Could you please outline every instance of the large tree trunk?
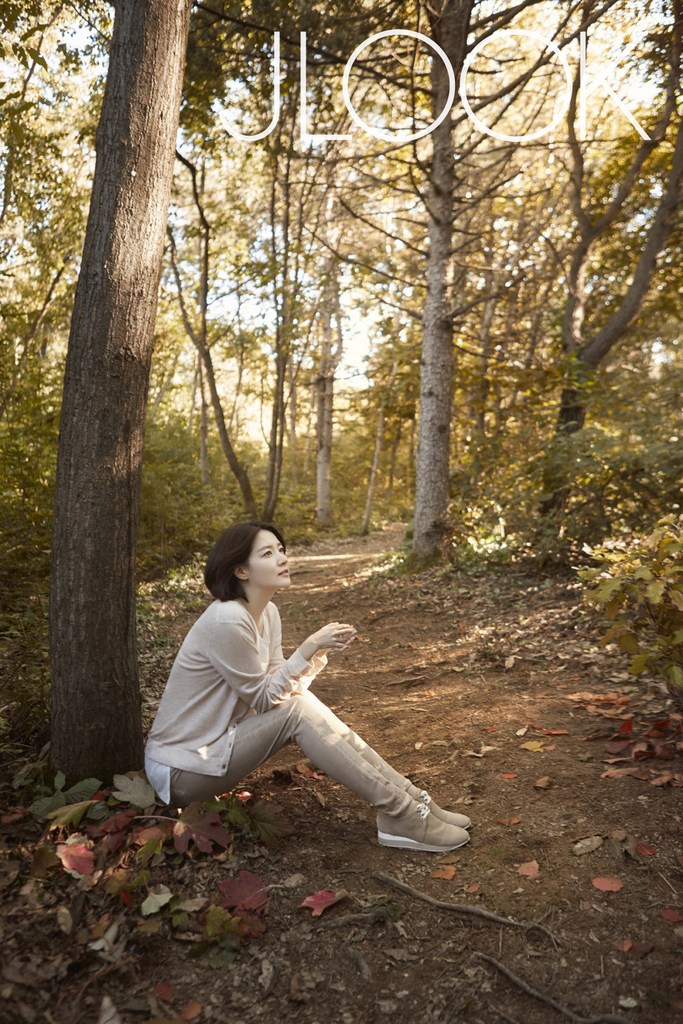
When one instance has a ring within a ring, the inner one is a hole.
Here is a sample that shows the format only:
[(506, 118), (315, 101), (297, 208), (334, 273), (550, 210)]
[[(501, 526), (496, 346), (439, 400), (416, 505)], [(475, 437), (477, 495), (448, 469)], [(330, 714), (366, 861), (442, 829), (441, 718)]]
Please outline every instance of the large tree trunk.
[(90, 209), (67, 354), (57, 467), (51, 588), (52, 716), (52, 761), (70, 779), (93, 775), (106, 782), (116, 772), (142, 767), (142, 737), (136, 644), (135, 599), (135, 555), (145, 412), (155, 316), (170, 193), (191, 0), (118, 0), (102, 111), (96, 140), (97, 156)]
[[(435, 555), (444, 532), (449, 496), (449, 462), (453, 372), (451, 301), (451, 258), (453, 227), (455, 177), (452, 124), (448, 115), (431, 135), (433, 149), (430, 190), (427, 206), (429, 217), (429, 252), (427, 272), (427, 295), (423, 312), (423, 328), (413, 547), (413, 553), (422, 558)], [(446, 53), (458, 78), (464, 58), (473, 0), (437, 0), (428, 10), (433, 38)], [(441, 59), (433, 58), (431, 72), (432, 106), (435, 118), (446, 103), (449, 84), (446, 69)]]

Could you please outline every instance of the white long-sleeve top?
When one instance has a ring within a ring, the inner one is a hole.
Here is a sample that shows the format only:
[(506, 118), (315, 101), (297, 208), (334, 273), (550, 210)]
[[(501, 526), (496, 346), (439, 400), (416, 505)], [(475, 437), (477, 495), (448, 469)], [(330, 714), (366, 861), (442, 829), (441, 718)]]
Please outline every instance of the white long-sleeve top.
[(280, 615), (277, 608), (271, 601), (262, 614), (260, 632), (246, 605), (240, 599), (222, 602), (215, 600), (204, 612), (190, 629), (177, 655), (146, 743), (145, 764), (148, 777), (158, 794), (167, 801), (171, 767), (205, 775), (220, 776), (227, 772), (236, 726), (246, 716), (266, 712), (275, 705), (308, 688), (328, 659), (317, 655), (309, 662), (297, 651), (285, 660), (282, 652)]

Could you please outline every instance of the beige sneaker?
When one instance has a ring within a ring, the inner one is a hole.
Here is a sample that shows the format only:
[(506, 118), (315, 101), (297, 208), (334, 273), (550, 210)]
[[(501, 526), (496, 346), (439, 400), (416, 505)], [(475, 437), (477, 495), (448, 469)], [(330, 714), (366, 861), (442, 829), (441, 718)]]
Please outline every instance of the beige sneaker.
[(428, 852), (445, 852), (465, 845), (471, 837), (463, 828), (443, 822), (430, 813), (429, 805), (418, 801), (410, 810), (399, 816), (391, 817), (379, 811), (377, 817), (378, 841), (381, 846)]
[(425, 790), (421, 790), (417, 795), (413, 794), (418, 801), (428, 806), (431, 814), (444, 823), (464, 829), (470, 829), (472, 822), (468, 816), (454, 812), (450, 812), (441, 808)]

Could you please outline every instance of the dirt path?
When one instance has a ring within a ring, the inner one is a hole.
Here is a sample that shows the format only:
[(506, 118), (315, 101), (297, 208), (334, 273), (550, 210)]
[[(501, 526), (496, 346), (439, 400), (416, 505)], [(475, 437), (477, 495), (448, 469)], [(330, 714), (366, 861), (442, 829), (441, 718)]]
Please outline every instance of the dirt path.
[[(577, 592), (570, 581), (519, 576), (475, 578), (434, 570), (416, 578), (386, 575), (386, 551), (402, 541), (402, 527), (363, 540), (292, 551), (294, 587), (279, 599), (287, 647), (292, 647), (321, 622), (336, 618), (356, 624), (359, 642), (330, 663), (315, 685), (316, 693), (396, 766), (450, 807), (467, 811), (474, 821), (471, 845), (445, 858), (382, 849), (376, 844), (373, 813), (361, 801), (329, 780), (306, 777), (297, 751), (286, 751), (253, 779), (255, 794), (279, 802), (297, 830), (259, 872), (275, 885), (267, 935), (252, 944), (251, 956), (212, 982), (226, 1020), (276, 1020), (331, 1024), (393, 1020), (444, 1024), (457, 1020), (533, 1024), (562, 1018), (551, 1006), (526, 994), (480, 953), (491, 956), (529, 985), (586, 1018), (618, 1013), (624, 1020), (665, 1021), (683, 1007), (683, 935), (679, 926), (658, 916), (661, 909), (681, 907), (681, 792), (634, 778), (600, 779), (605, 740), (585, 741), (596, 730), (611, 735), (623, 720), (590, 714), (568, 694), (617, 691), (625, 704), (592, 704), (611, 714), (630, 715), (623, 668), (601, 652), (577, 612)], [(432, 898), (486, 909), (518, 922), (543, 922), (556, 939), (433, 907), (377, 879), (382, 872)], [(322, 889), (349, 894), (317, 921), (299, 906), (303, 898)], [(585, 837), (599, 837), (600, 847), (577, 857), (571, 847)], [(613, 877), (624, 884), (620, 892), (600, 892), (591, 879)], [(665, 713), (657, 695), (642, 711)], [(390, 919), (372, 913), (388, 905)]]
[[(234, 963), (213, 971), (204, 960), (188, 961), (184, 947), (164, 930), (139, 937), (128, 984), (115, 973), (91, 989), (91, 1018), (107, 992), (124, 1023), (187, 1019), (248, 1024), (264, 1020), (302, 1024), (372, 1024), (388, 1020), (416, 1023), (544, 1024), (565, 1019), (651, 1023), (677, 1020), (683, 1010), (683, 853), (680, 788), (673, 785), (681, 771), (680, 726), (660, 692), (633, 690), (622, 664), (602, 651), (582, 613), (573, 581), (511, 572), (473, 576), (437, 568), (412, 577), (392, 574), (386, 552), (400, 542), (404, 531), (399, 526), (359, 541), (323, 544), (292, 552), (294, 586), (279, 598), (287, 650), (320, 624), (338, 618), (356, 624), (359, 642), (333, 659), (315, 683), (315, 692), (400, 770), (431, 791), (441, 804), (466, 811), (474, 821), (471, 844), (446, 858), (379, 848), (371, 807), (311, 768), (292, 747), (249, 779), (251, 793), (281, 805), (294, 830), (273, 852), (241, 850), (237, 858), (199, 860), (181, 876), (189, 897), (207, 894), (220, 881), (247, 867), (270, 885), (265, 933), (252, 940)], [(300, 903), (320, 889), (346, 894), (317, 919)], [(602, 778), (604, 759), (617, 756), (642, 777)], [(465, 904), (473, 913), (456, 912), (418, 899), (416, 893), (438, 902)], [(161, 1003), (152, 988), (158, 982), (172, 987), (173, 999)], [(501, 924), (477, 914), (482, 909), (509, 920)], [(36, 1020), (70, 1024), (73, 1018), (40, 1016)], [(575, 844), (585, 838), (592, 852), (574, 853)], [(611, 892), (595, 887), (598, 879), (610, 879)], [(178, 1015), (194, 1003), (197, 1017)], [(635, 737), (645, 746), (633, 759)], [(548, 930), (519, 928), (539, 922)], [(564, 1017), (550, 1000), (568, 1009)]]

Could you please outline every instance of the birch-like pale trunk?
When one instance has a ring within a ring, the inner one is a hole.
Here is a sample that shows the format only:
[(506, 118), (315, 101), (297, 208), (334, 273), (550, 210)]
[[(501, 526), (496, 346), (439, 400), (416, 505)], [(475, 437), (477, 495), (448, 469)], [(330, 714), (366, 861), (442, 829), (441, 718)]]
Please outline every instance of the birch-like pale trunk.
[[(452, 251), (454, 212), (455, 166), (452, 121), (449, 115), (431, 134), (433, 148), (430, 185), (427, 203), (429, 248), (427, 271), (427, 294), (422, 316), (422, 343), (413, 543), (413, 554), (422, 558), (435, 556), (445, 531), (449, 497), (449, 465), (453, 379), (452, 319)], [(432, 37), (448, 55), (457, 79), (463, 63), (471, 15), (474, 4), (473, 0), (439, 0), (429, 8)], [(441, 60), (433, 59), (431, 69), (432, 111), (436, 117), (447, 101), (449, 84), (446, 68)]]

